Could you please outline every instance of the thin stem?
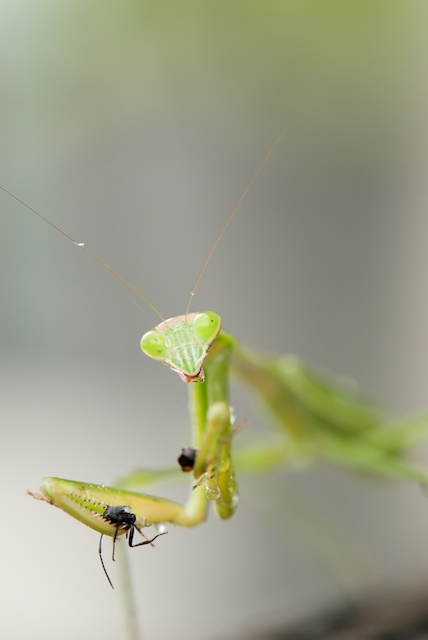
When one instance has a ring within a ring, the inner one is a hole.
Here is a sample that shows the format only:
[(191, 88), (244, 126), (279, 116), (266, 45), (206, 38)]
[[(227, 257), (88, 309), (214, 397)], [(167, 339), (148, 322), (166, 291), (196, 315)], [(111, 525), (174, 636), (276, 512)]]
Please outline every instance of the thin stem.
[(125, 618), (126, 638), (129, 640), (143, 640), (139, 630), (138, 616), (137, 611), (135, 593), (132, 581), (127, 547), (126, 549), (123, 539), (118, 546), (119, 552), (118, 564), (120, 568), (120, 580), (121, 588), (120, 590), (123, 604), (122, 608)]

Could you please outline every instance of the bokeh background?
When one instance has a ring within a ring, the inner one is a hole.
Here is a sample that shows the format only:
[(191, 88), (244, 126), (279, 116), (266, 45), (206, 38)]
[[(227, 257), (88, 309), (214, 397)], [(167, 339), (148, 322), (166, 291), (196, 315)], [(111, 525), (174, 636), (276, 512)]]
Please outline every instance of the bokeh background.
[[(288, 130), (224, 237), (199, 287), (193, 310), (210, 308), (222, 314), (225, 328), (248, 345), (276, 353), (293, 352), (314, 365), (358, 379), (369, 394), (399, 416), (428, 406), (427, 185), (427, 4), (422, 1), (163, 1), (108, 1), (2, 0), (0, 7), (0, 183), (73, 235), (130, 281), (168, 317), (183, 312), (198, 271), (226, 217), (266, 149), (282, 129)], [(25, 497), (46, 474), (108, 484), (137, 466), (168, 466), (189, 438), (186, 390), (179, 378), (139, 353), (139, 336), (158, 321), (150, 309), (132, 298), (111, 276), (12, 199), (0, 193), (2, 513), (0, 564), (2, 634), (10, 640), (28, 638), (123, 637), (125, 627), (118, 593), (109, 588), (97, 559), (98, 535), (57, 510)], [(233, 638), (258, 629), (269, 630), (323, 607), (357, 600), (361, 595), (405, 591), (427, 580), (428, 501), (417, 486), (373, 480), (326, 466), (298, 473), (283, 471), (240, 479), (241, 505), (231, 522), (210, 521), (193, 531), (173, 530), (152, 549), (130, 550), (140, 620), (147, 639)], [(270, 426), (245, 393), (234, 387), (232, 400), (239, 416), (252, 418), (242, 440), (269, 436)], [(183, 501), (186, 486), (153, 490)], [(420, 446), (414, 457), (428, 463), (427, 449)], [(109, 565), (112, 577), (118, 583), (118, 569)]]

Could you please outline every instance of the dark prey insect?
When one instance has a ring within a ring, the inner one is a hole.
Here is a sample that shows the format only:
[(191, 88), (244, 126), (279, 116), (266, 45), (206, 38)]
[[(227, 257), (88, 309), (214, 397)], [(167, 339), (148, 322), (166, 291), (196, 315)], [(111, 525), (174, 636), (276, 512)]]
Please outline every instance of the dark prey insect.
[[(119, 534), (119, 530), (126, 531), (129, 547), (134, 547), (143, 546), (148, 544), (152, 544), (155, 539), (168, 532), (160, 532), (151, 539), (146, 539), (139, 543), (133, 544), (134, 532), (136, 529), (142, 537), (146, 538), (141, 529), (135, 525), (136, 519), (136, 515), (131, 512), (130, 506), (108, 506), (103, 515), (103, 519), (110, 523), (115, 525), (115, 532), (113, 538), (112, 560), (115, 561), (115, 547), (117, 538)], [(114, 590), (114, 588), (103, 561), (102, 554), (102, 542), (103, 534), (101, 534), (99, 545), (99, 554), (102, 566), (109, 583)]]

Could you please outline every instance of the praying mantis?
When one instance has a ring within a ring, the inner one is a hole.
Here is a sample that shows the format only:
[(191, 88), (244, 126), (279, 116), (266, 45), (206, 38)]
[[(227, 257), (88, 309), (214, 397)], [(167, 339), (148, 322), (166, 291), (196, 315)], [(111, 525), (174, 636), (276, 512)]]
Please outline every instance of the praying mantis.
[[(210, 501), (220, 519), (229, 519), (234, 513), (238, 504), (237, 472), (260, 471), (277, 466), (310, 463), (326, 460), (360, 471), (424, 484), (428, 483), (428, 471), (405, 460), (405, 450), (428, 435), (428, 413), (397, 421), (391, 420), (385, 413), (345, 388), (338, 382), (315, 373), (293, 356), (269, 356), (246, 348), (223, 330), (220, 317), (212, 311), (190, 312), (190, 306), (203, 274), (220, 240), (258, 174), (284, 134), (282, 133), (273, 143), (258, 166), (223, 226), (195, 282), (185, 313), (175, 318), (164, 319), (157, 309), (128, 282), (68, 234), (2, 187), (2, 191), (14, 198), (108, 270), (152, 308), (162, 321), (155, 329), (145, 333), (141, 341), (141, 349), (148, 356), (168, 365), (188, 386), (192, 423), (192, 438), (184, 467), (192, 476), (189, 498), (184, 505), (166, 499), (128, 490), (130, 486), (143, 486), (163, 477), (175, 477), (183, 472), (177, 466), (162, 470), (136, 472), (122, 479), (113, 487), (51, 477), (44, 478), (39, 492), (30, 492), (32, 496), (56, 506), (100, 534), (99, 554), (104, 568), (101, 552), (102, 536), (107, 535), (113, 539), (113, 550), (118, 537), (127, 535), (129, 544), (133, 546), (135, 530), (144, 536), (143, 530), (152, 525), (159, 533), (138, 545), (147, 545), (163, 533), (166, 524), (188, 527), (197, 526), (206, 519)], [(255, 393), (265, 405), (277, 428), (276, 441), (233, 450), (238, 427), (230, 407), (229, 376), (234, 375)]]

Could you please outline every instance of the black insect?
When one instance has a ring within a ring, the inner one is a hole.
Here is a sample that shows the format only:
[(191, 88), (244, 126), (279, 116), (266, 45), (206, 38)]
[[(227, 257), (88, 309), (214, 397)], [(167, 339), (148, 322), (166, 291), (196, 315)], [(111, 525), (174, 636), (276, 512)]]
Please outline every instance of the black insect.
[[(134, 532), (136, 529), (140, 535), (145, 538), (145, 536), (139, 527), (135, 525), (136, 519), (136, 515), (131, 512), (130, 506), (108, 506), (102, 516), (105, 521), (115, 525), (115, 530), (113, 538), (112, 560), (115, 561), (115, 547), (117, 538), (120, 530), (126, 531), (129, 547), (134, 547), (143, 546), (148, 544), (152, 544), (155, 539), (166, 532), (159, 533), (151, 539), (146, 539), (140, 543), (133, 544)], [(99, 545), (99, 554), (102, 566), (110, 586), (114, 589), (113, 585), (105, 567), (102, 556), (102, 539), (104, 534), (101, 534)]]
[(198, 450), (190, 447), (182, 448), (181, 453), (177, 460), (183, 472), (190, 472), (194, 467), (196, 459), (198, 454)]

